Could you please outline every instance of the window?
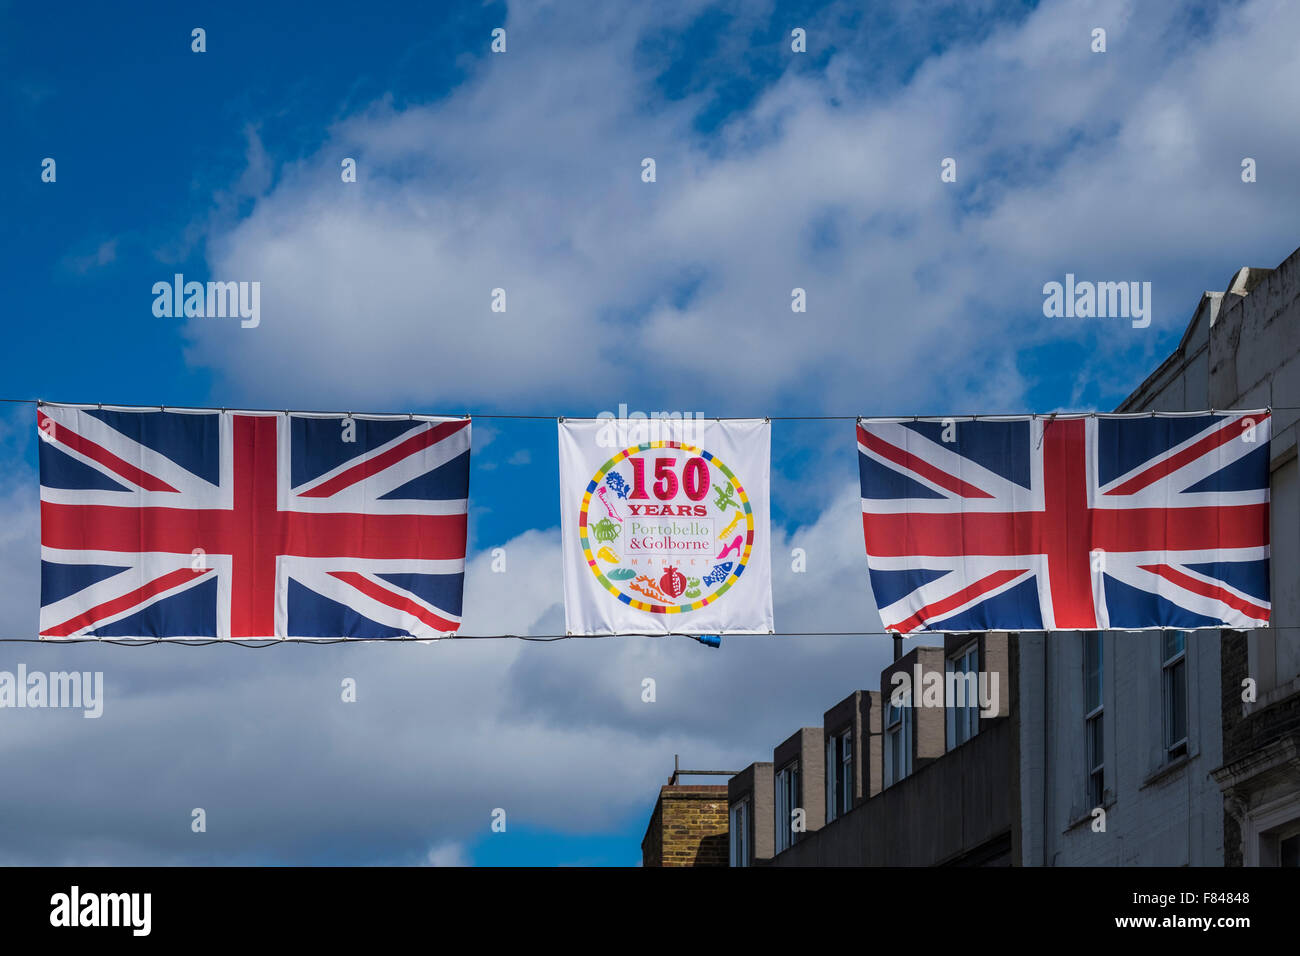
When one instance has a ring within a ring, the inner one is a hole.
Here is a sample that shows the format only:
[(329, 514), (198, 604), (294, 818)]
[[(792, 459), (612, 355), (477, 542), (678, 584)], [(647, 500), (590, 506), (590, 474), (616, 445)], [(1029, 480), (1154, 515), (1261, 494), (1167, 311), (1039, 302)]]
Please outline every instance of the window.
[(777, 773), (775, 778), (776, 842), (776, 852), (780, 852), (790, 847), (800, 836), (792, 830), (793, 812), (801, 806), (801, 780), (799, 762), (795, 760)]
[(1186, 633), (1182, 631), (1167, 631), (1163, 633), (1162, 650), (1162, 686), (1164, 741), (1166, 760), (1187, 754), (1187, 690)]
[(1247, 826), (1255, 832), (1255, 852), (1252, 857), (1248, 847), (1246, 866), (1281, 867), (1293, 868), (1300, 867), (1300, 819), (1295, 818), (1268, 829), (1263, 829), (1264, 825), (1282, 815), (1295, 812), (1296, 801), (1288, 800), (1288, 805), (1277, 812), (1265, 814), (1265, 820), (1255, 819), (1247, 821)]
[(1300, 867), (1300, 833), (1279, 840), (1278, 866), (1290, 868)]
[(1088, 632), (1084, 637), (1084, 704), (1087, 795), (1090, 807), (1101, 806), (1105, 790), (1104, 761), (1103, 689), (1103, 636), (1097, 632)]
[(826, 820), (829, 822), (845, 814), (852, 808), (853, 796), (853, 772), (852, 729), (846, 729), (842, 733), (828, 737), (826, 744)]
[(972, 641), (946, 661), (946, 688), (953, 698), (946, 701), (947, 749), (950, 750), (972, 738), (978, 730), (979, 710), (979, 670), (978, 641)]
[(851, 809), (853, 802), (853, 782), (854, 772), (853, 749), (853, 738), (851, 730), (847, 730), (840, 738), (839, 771), (839, 777), (837, 795), (839, 802), (838, 816), (842, 815)]
[(912, 723), (913, 719), (910, 693), (903, 697), (901, 704), (893, 704), (892, 697), (886, 712), (886, 734), (885, 749), (884, 786), (890, 786), (909, 775), (912, 768)]
[(729, 822), (730, 862), (731, 867), (748, 867), (750, 862), (749, 843), (749, 799), (745, 798), (731, 806)]

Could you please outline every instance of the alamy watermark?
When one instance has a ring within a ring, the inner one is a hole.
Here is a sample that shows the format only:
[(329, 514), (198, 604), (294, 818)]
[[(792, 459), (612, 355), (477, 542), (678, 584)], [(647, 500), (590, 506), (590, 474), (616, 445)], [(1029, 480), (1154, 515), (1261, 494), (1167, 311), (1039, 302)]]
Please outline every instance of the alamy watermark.
[(926, 670), (918, 661), (910, 673), (906, 670), (900, 670), (891, 675), (890, 682), (893, 687), (889, 699), (891, 706), (968, 708), (973, 705), (978, 706), (981, 717), (988, 719), (997, 716), (1000, 710), (1000, 674), (996, 671)]
[(1043, 315), (1050, 318), (1131, 318), (1133, 328), (1147, 328), (1151, 321), (1151, 282), (1108, 282), (1076, 281), (1073, 273), (1067, 273), (1064, 284), (1052, 280), (1043, 286), (1044, 301)]
[(103, 712), (103, 672), (52, 672), (28, 671), (25, 664), (19, 663), (16, 672), (0, 671), (0, 708), (36, 709), (47, 708), (74, 708), (84, 710), (83, 716), (88, 719), (99, 718)]
[(176, 273), (172, 282), (160, 281), (153, 285), (152, 292), (155, 297), (153, 305), (153, 315), (161, 318), (202, 317), (215, 318), (238, 317), (242, 328), (256, 328), (260, 323), (260, 281), (195, 282), (185, 282), (183, 274)]
[(82, 892), (79, 886), (73, 885), (68, 893), (56, 893), (51, 898), (50, 925), (57, 928), (100, 927), (130, 928), (135, 937), (149, 936), (151, 931), (151, 893), (104, 893)]
[(663, 441), (678, 442), (698, 446), (702, 437), (705, 420), (702, 412), (659, 411), (655, 412), (628, 411), (626, 403), (620, 403), (617, 413), (610, 411), (601, 411), (595, 418), (604, 423), (596, 434), (597, 447), (622, 449), (630, 446)]

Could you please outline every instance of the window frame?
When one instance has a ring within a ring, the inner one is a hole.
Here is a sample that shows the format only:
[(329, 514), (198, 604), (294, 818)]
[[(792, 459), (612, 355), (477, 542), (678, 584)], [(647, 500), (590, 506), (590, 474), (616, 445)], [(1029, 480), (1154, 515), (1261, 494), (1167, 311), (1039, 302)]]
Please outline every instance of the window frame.
[(801, 835), (792, 830), (794, 810), (799, 808), (802, 797), (802, 783), (799, 757), (787, 762), (774, 776), (776, 831), (776, 852), (780, 853), (794, 845)]
[[(884, 787), (889, 787), (908, 777), (913, 770), (912, 749), (913, 723), (911, 696), (910, 692), (904, 696), (904, 703), (896, 705), (890, 700), (886, 708), (884, 738)], [(894, 750), (895, 739), (899, 745), (899, 761), (895, 761)], [(902, 767), (895, 766), (901, 761)]]
[(827, 824), (835, 819), (835, 794), (838, 782), (837, 773), (837, 763), (834, 759), (834, 754), (838, 751), (836, 734), (826, 736), (824, 760), (825, 770), (825, 817)]
[(1278, 865), (1282, 840), (1300, 833), (1300, 794), (1292, 792), (1253, 809), (1246, 814), (1242, 822), (1242, 838), (1244, 853), (1244, 865), (1250, 867), (1270, 867)]
[[(1166, 763), (1184, 756), (1189, 750), (1188, 656), (1187, 651), (1188, 631), (1163, 631), (1160, 650), (1161, 660), (1162, 739)], [(1175, 731), (1174, 690), (1176, 681), (1181, 681), (1182, 689), (1182, 735), (1176, 739), (1172, 738)], [(1167, 642), (1171, 633), (1177, 635), (1180, 642), (1176, 653), (1170, 654)]]
[(840, 774), (838, 798), (841, 804), (839, 816), (846, 814), (853, 808), (854, 800), (854, 786), (855, 764), (853, 728), (849, 726), (839, 737), (841, 751), (839, 763)]
[[(966, 688), (963, 706), (959, 708), (950, 700), (945, 700), (945, 730), (946, 750), (950, 751), (973, 738), (979, 732), (980, 720), (978, 688), (972, 701), (970, 693), (970, 682), (963, 677), (962, 681)], [(945, 693), (955, 686), (956, 681), (951, 675), (958, 674), (975, 674), (975, 687), (979, 688), (980, 660), (979, 641), (977, 637), (964, 645), (956, 652), (945, 659)], [(957, 739), (959, 729), (964, 731), (964, 735)], [(958, 671), (959, 666), (964, 669)]]
[(853, 726), (849, 724), (836, 733), (827, 736), (825, 750), (826, 784), (825, 788), (826, 810), (825, 818), (827, 823), (846, 815), (853, 808), (853, 776), (854, 770), (853, 747)]
[[(1105, 798), (1105, 693), (1105, 646), (1102, 631), (1092, 631), (1084, 633), (1083, 648), (1083, 704), (1086, 793), (1090, 807), (1102, 806)], [(1095, 705), (1090, 707), (1093, 657), (1090, 644), (1092, 640), (1096, 642), (1096, 668)]]
[[(750, 797), (746, 795), (729, 807), (729, 865), (733, 867), (748, 867), (750, 863)], [(739, 825), (736, 824), (739, 816)]]

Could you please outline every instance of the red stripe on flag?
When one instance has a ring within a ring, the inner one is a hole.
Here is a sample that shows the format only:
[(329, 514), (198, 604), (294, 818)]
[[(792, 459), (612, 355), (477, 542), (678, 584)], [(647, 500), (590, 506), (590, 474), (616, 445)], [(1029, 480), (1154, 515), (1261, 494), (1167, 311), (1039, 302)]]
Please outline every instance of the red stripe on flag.
[(860, 424), (857, 429), (859, 442), (875, 453), (900, 466), (916, 472), (936, 484), (952, 492), (968, 498), (993, 498), (993, 495), (948, 473), (868, 432)]
[(168, 573), (140, 588), (92, 608), (57, 626), (41, 632), (43, 636), (64, 637), (90, 626), (97, 621), (129, 609), (133, 606), (198, 576), (208, 573), (211, 569), (197, 570), (183, 568)]
[[(1105, 494), (1110, 495), (1132, 494), (1150, 485), (1194, 460), (1219, 447), (1241, 436), (1242, 430), (1240, 426), (1243, 419), (1230, 419), (1219, 429), (1175, 455), (1154, 465)], [(1258, 421), (1263, 422), (1269, 416), (1263, 415)]]
[(1191, 592), (1217, 600), (1236, 610), (1246, 614), (1253, 619), (1267, 621), (1270, 616), (1269, 610), (1240, 598), (1223, 588), (1194, 578), (1167, 565), (1144, 565), (1139, 568), (1157, 575)]
[(395, 463), (432, 445), (468, 426), (469, 420), (445, 422), (414, 435), (381, 455), (360, 463), (313, 489), (302, 493), (302, 497), (324, 498), (332, 495), (373, 475)]
[(387, 515), (321, 514), (292, 512), (280, 513), (285, 524), (285, 540), (279, 553), (305, 557), (361, 557), (379, 559), (433, 560), (464, 559), (467, 517), (464, 513), (445, 515)]
[[(1118, 552), (1262, 547), (1269, 543), (1268, 508), (1266, 504), (1223, 507), (1104, 509), (1091, 509), (1091, 538), (1079, 534), (1066, 540), (1066, 545), (1080, 549), (1086, 555), (1091, 549)], [(1042, 511), (941, 514), (863, 514), (863, 522), (869, 553), (879, 557), (987, 555), (1016, 555), (1050, 553), (1055, 542), (1049, 538)]]
[(1094, 516), (1087, 503), (1088, 483), (1086, 461), (1086, 421), (1078, 419), (1048, 420), (1043, 426), (1042, 447), (1044, 509), (1042, 514), (1043, 552), (1046, 556), (1054, 630), (1090, 630), (1098, 627), (1092, 589), (1090, 542), (1095, 541)]
[[(41, 538), (43, 546), (65, 550), (101, 550), (131, 553), (140, 551), (142, 540), (149, 551), (188, 554), (198, 547), (211, 554), (231, 554), (240, 548), (247, 536), (239, 530), (252, 522), (227, 509), (130, 508), (94, 505), (80, 506), (41, 502)], [(354, 551), (367, 558), (428, 560), (463, 559), (467, 515), (383, 515), (319, 514), (303, 512), (263, 512), (257, 515), (257, 537), (277, 553), (303, 557), (347, 557)]]
[(388, 591), (356, 572), (329, 572), (331, 576), (335, 577), (376, 601), (388, 607), (408, 613), (438, 631), (445, 632), (457, 631), (459, 625), (435, 614), (413, 601), (409, 599)]
[[(79, 435), (68, 428), (51, 420), (42, 412), (38, 411), (38, 425), (44, 433), (71, 449), (97, 462), (121, 477), (146, 490), (177, 493), (177, 489), (158, 478), (130, 464), (101, 446)], [(48, 420), (53, 425), (53, 429), (48, 429), (45, 424)]]
[(1197, 550), (1264, 547), (1270, 543), (1269, 504), (1261, 503), (1249, 505), (1215, 506), (1183, 508), (1145, 508), (1093, 509), (1093, 548), (1112, 552), (1155, 551), (1193, 551)]
[(996, 572), (955, 593), (944, 599), (923, 607), (907, 619), (896, 624), (886, 627), (887, 631), (908, 633), (925, 625), (930, 617), (941, 615), (962, 605), (1022, 575), (1029, 574), (1026, 570), (1011, 569)]

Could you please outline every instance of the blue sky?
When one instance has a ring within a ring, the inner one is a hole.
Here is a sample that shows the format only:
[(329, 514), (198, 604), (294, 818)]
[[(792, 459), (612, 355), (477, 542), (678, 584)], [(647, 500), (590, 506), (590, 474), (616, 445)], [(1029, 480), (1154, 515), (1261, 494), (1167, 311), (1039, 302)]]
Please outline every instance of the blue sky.
[[(1300, 134), (1286, 109), (1300, 80), (1289, 48), (1300, 14), (1285, 2), (1032, 4), (676, 3), (606, 8), (548, 4), (324, 4), (311, 12), (267, 3), (58, 7), (0, 4), (4, 280), (8, 298), (0, 397), (122, 403), (585, 416), (619, 407), (732, 415), (946, 414), (1112, 408), (1176, 345), (1203, 289), (1222, 289), (1239, 265), (1275, 266), (1298, 245)], [(744, 766), (856, 687), (872, 685), (889, 650), (878, 641), (729, 639), (718, 652), (687, 642), (641, 640), (447, 648), (222, 650), (1, 647), (0, 665), (102, 668), (112, 696), (100, 723), (38, 715), (0, 721), (0, 758), (33, 760), (45, 771), (0, 799), (0, 861), (634, 863), (654, 792), (679, 751), (685, 763)], [(551, 632), (560, 620), (554, 423), (484, 419), (476, 424), (466, 630)], [(876, 629), (866, 583), (848, 422), (778, 422), (773, 434), (774, 582), (779, 630)], [(4, 632), (32, 633), (37, 546), (31, 408), (0, 409)], [(154, 317), (150, 287), (179, 271), (188, 278), (261, 281), (262, 325)], [(1065, 276), (1153, 283), (1153, 323), (1044, 318), (1042, 285)], [(189, 838), (188, 812), (204, 800), (224, 809), (201, 845)], [(631, 692), (649, 671), (668, 689), (650, 714)], [(358, 677), (358, 712), (338, 715), (339, 676)], [(58, 831), (59, 816), (96, 807), (97, 822)], [(783, 554), (806, 549), (814, 572), (794, 577)], [(492, 547), (510, 555), (509, 575), (484, 574)], [(512, 814), (506, 835), (486, 829), (495, 806)], [(490, 288), (509, 293), (505, 316), (488, 311)], [(490, 31), (507, 27), (507, 53), (489, 53)], [(808, 313), (790, 313), (794, 286), (808, 290)], [(342, 158), (358, 160), (358, 182), (340, 182)], [(939, 181), (942, 158), (957, 159), (957, 183)], [(207, 53), (190, 52), (191, 28), (207, 30)], [(808, 53), (790, 52), (792, 28), (807, 30)], [(1107, 52), (1090, 51), (1092, 28), (1107, 28)], [(1258, 161), (1259, 182), (1240, 181), (1245, 156)], [(643, 157), (656, 158), (657, 183), (640, 181)], [(57, 183), (40, 181), (43, 158), (57, 160)], [(64, 789), (52, 802), (39, 779)]]

